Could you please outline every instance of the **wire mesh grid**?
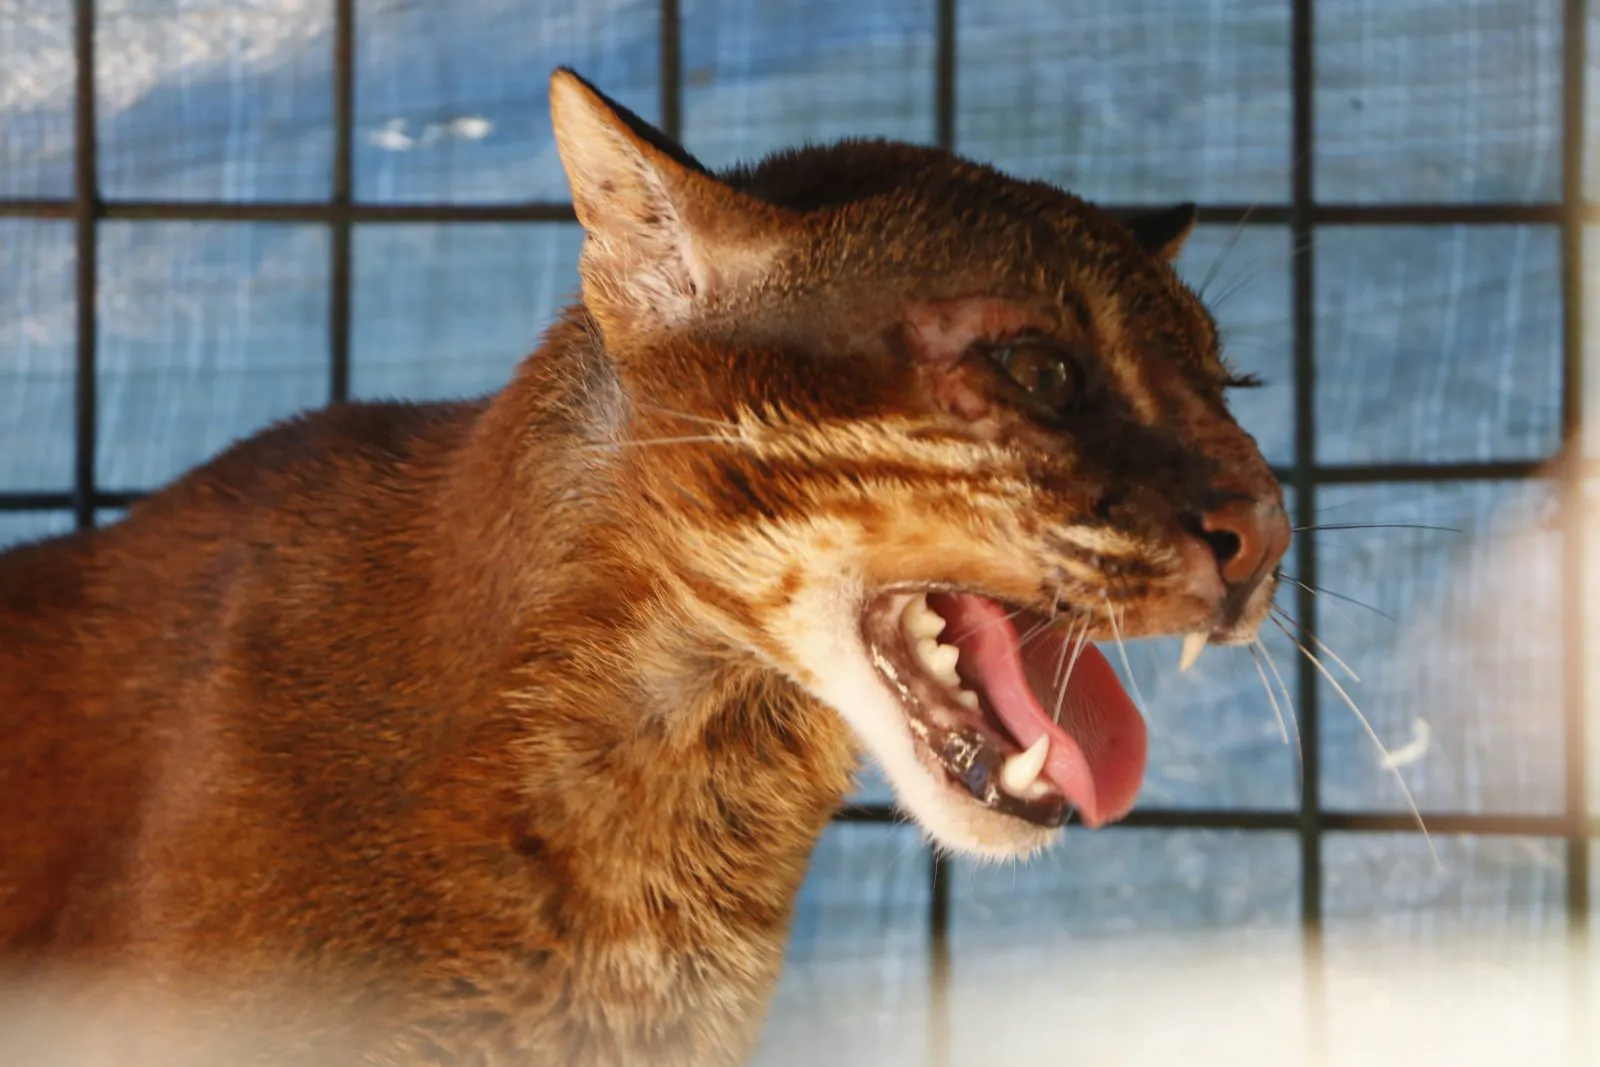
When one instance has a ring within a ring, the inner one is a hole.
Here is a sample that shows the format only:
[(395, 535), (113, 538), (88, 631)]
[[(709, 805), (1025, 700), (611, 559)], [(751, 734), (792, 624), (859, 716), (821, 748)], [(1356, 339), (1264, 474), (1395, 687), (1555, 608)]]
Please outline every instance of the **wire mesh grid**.
[[(1342, 32), (1328, 9), (1349, 13), (1349, 0), (1293, 0), (1285, 6), (1290, 62), (1273, 76), (1285, 81), (1289, 136), (1288, 194), (1279, 196), (1251, 165), (1260, 153), (1246, 136), (1216, 157), (1191, 160), (1192, 146), (1140, 142), (1092, 145), (1095, 151), (1147, 153), (1160, 158), (1138, 200), (1185, 195), (1191, 177), (1209, 194), (1200, 219), (1253, 231), (1286, 230), (1295, 251), (1286, 271), (1294, 431), (1272, 458), (1292, 497), (1298, 527), (1317, 524), (1322, 498), (1346, 486), (1432, 487), (1544, 478), (1551, 454), (1577, 455), (1583, 390), (1584, 226), (1597, 220), (1585, 197), (1586, 68), (1590, 19), (1586, 0), (1565, 0), (1554, 23), (1561, 63), (1539, 75), (1556, 83), (1557, 170), (1528, 169), (1520, 188), (1464, 188), (1445, 135), (1408, 125), (1402, 100), (1376, 118), (1326, 106), (1340, 91), (1340, 72), (1318, 79), (1320, 33)], [(1360, 227), (1415, 227), (1419, 246), (1451, 231), (1485, 243), (1474, 255), (1546, 258), (1559, 277), (1559, 306), (1540, 319), (1559, 335), (1559, 441), (1441, 459), (1400, 455), (1381, 426), (1362, 432), (1382, 439), (1374, 449), (1328, 459), (1329, 439), (1318, 431), (1319, 349), (1345, 343), (1328, 332), (1329, 309), (1319, 301), (1316, 273)], [(59, 220), (74, 233), (76, 322), (70, 493), (46, 489), (0, 493), (0, 512), (25, 513), (70, 508), (78, 527), (91, 527), (139, 497), (140, 476), (114, 477), (100, 463), (105, 415), (100, 399), (102, 247), (110, 228), (222, 222), (298, 225), (325, 232), (324, 294), (311, 313), (327, 322), (326, 354), (312, 368), (335, 403), (353, 396), (352, 297), (361, 283), (352, 253), (361, 229), (381, 244), (408, 226), (490, 223), (548, 226), (573, 222), (570, 206), (556, 199), (495, 204), (371, 199), (356, 166), (358, 0), (333, 0), (331, 36), (331, 152), (327, 192), (264, 200), (146, 196), (161, 189), (122, 181), (135, 195), (105, 195), (96, 87), (97, 9), (90, 0), (76, 0), (71, 23), (76, 84), (72, 114), (72, 196), (0, 199), (0, 226), (8, 219)], [(1127, 818), (1127, 828), (1289, 835), (1298, 840), (1298, 910), (1312, 1015), (1321, 1011), (1322, 932), (1327, 909), (1327, 835), (1345, 832), (1415, 834), (1416, 820), (1401, 810), (1335, 810), (1327, 805), (1327, 761), (1318, 724), (1328, 693), (1309, 664), (1300, 662), (1292, 678), (1304, 761), (1293, 805), (1144, 806)], [(1565, 776), (1551, 810), (1429, 810), (1433, 833), (1545, 840), (1564, 851), (1562, 899), (1569, 934), (1583, 946), (1590, 912), (1590, 839), (1600, 828), (1588, 813), (1589, 775), (1586, 763), (1582, 548), (1576, 517), (1566, 513), (1553, 550), (1560, 560), (1558, 674)], [(891, 93), (864, 106), (867, 117), (886, 107), (903, 121), (927, 121), (932, 142), (1048, 172), (1026, 125), (1010, 139), (985, 141), (985, 111), (1029, 91), (1027, 80), (970, 97), (962, 94), (966, 58), (989, 50), (1011, 62), (1019, 45), (1006, 26), (976, 4), (890, 4), (901, 14), (881, 28), (927, 76), (925, 95)], [(737, 138), (720, 145), (715, 121), (685, 131), (685, 98), (696, 92), (693, 54), (709, 17), (721, 33), (740, 33), (732, 8), (714, 14), (663, 0), (655, 10), (654, 88), (660, 124), (671, 137), (700, 134), (712, 154), (738, 154)], [(935, 1060), (947, 1055), (954, 870), (944, 857), (924, 854), (927, 931), (896, 980), (926, 986), (927, 1049)], [(1435, 188), (1392, 190), (1359, 182), (1362, 152), (1379, 141), (1442, 154)], [(1322, 562), (1316, 538), (1299, 544), (1291, 602), (1312, 633), (1321, 622), (1312, 594)], [(1547, 247), (1510, 249), (1493, 235), (1503, 227), (1543, 227), (1554, 236)], [(841, 812), (841, 823), (892, 824), (899, 817), (888, 803), (859, 802)], [(1159, 63), (1170, 43), (1118, 39), (1116, 27), (1078, 24), (1076, 32), (1105, 35), (1107, 48), (1147, 48)], [(858, 113), (842, 100), (813, 134), (853, 132)], [(1562, 466), (1559, 477), (1576, 488), (1590, 472), (1581, 461)], [(1031, 63), (1062, 62), (1041, 33)], [(1319, 153), (1319, 127), (1341, 137), (1337, 151)], [(1509, 86), (1509, 107), (1525, 107), (1526, 86)], [(1420, 58), (1472, 65), (1473, 54)], [(793, 47), (814, 61), (799, 24)], [(1540, 116), (1518, 112), (1507, 123), (1539, 122)], [(1193, 5), (1194, 18), (1204, 20), (1211, 5)], [(1314, 179), (1333, 196), (1319, 199)]]

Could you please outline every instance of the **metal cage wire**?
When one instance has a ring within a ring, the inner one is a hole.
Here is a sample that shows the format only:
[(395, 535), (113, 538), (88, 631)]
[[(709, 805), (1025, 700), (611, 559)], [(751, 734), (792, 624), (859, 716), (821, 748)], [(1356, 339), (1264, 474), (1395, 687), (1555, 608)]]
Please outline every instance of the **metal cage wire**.
[[(1312, 524), (1318, 488), (1336, 484), (1526, 479), (1551, 473), (1546, 461), (1324, 465), (1315, 456), (1315, 235), (1322, 226), (1542, 224), (1561, 228), (1561, 447), (1559, 473), (1571, 501), (1595, 465), (1581, 460), (1578, 443), (1583, 387), (1583, 224), (1600, 222), (1600, 210), (1584, 202), (1582, 173), (1588, 0), (1563, 0), (1561, 201), (1554, 203), (1416, 203), (1330, 204), (1315, 198), (1314, 52), (1313, 0), (1291, 0), (1290, 57), (1292, 66), (1291, 197), (1288, 204), (1202, 204), (1201, 222), (1288, 227), (1295, 248), (1290, 287), (1294, 381), (1294, 462), (1277, 473), (1295, 492), (1296, 525)], [(76, 71), (74, 196), (70, 199), (0, 199), (0, 217), (73, 220), (76, 254), (75, 479), (71, 493), (0, 493), (0, 512), (72, 508), (79, 528), (94, 526), (96, 509), (125, 506), (142, 494), (102, 491), (95, 480), (97, 231), (101, 220), (191, 220), (320, 223), (330, 228), (328, 384), (333, 403), (350, 398), (352, 226), (369, 223), (571, 222), (570, 205), (545, 202), (478, 205), (438, 203), (366, 204), (353, 197), (356, 0), (333, 0), (333, 160), (328, 198), (310, 203), (108, 200), (99, 195), (94, 80), (95, 12), (93, 0), (75, 0), (73, 36)], [(1566, 772), (1564, 812), (1557, 815), (1429, 813), (1428, 828), (1439, 833), (1537, 836), (1566, 842), (1566, 920), (1574, 948), (1573, 981), (1586, 1004), (1588, 968), (1581, 963), (1588, 936), (1590, 901), (1590, 840), (1600, 825), (1587, 811), (1582, 545), (1576, 507), (1565, 514), (1562, 660)], [(1132, 828), (1294, 831), (1300, 839), (1300, 910), (1313, 1027), (1321, 1019), (1322, 836), (1339, 831), (1417, 832), (1410, 813), (1333, 812), (1321, 806), (1317, 675), (1302, 661), (1295, 666), (1303, 766), (1297, 809), (1138, 809), (1122, 824)], [(948, 930), (950, 910), (948, 860), (936, 853), (929, 857), (933, 1049), (940, 1058), (949, 977)], [(956, 0), (935, 2), (934, 142), (954, 148), (958, 81)], [(660, 125), (670, 137), (681, 136), (683, 84), (679, 0), (660, 0)], [(840, 822), (889, 823), (899, 818), (890, 804), (857, 804), (840, 813)], [(1300, 573), (1309, 587), (1317, 583), (1316, 539), (1300, 543)], [(1317, 616), (1309, 588), (1294, 592), (1297, 614), (1314, 633)], [(1576, 1041), (1586, 1041), (1579, 1009)]]

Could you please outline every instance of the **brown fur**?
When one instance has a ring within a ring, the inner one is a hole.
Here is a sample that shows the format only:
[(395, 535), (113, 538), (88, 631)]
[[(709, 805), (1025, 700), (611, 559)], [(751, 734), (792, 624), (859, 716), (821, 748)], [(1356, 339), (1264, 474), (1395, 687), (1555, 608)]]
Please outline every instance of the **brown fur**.
[[(1193, 215), (1180, 213), (1143, 237), (1079, 201), (928, 149), (866, 142), (780, 155), (722, 181), (564, 73), (552, 95), (580, 218), (589, 227), (584, 306), (568, 313), (503, 391), (483, 403), (341, 406), (263, 431), (133, 508), (125, 523), (11, 551), (0, 564), (0, 1001), (30, 989), (85, 997), (117, 1062), (270, 1058), (273, 1062), (695, 1064), (737, 1063), (756, 1039), (810, 850), (847, 790), (858, 750), (846, 722), (811, 693), (826, 672), (796, 653), (813, 604), (844, 560), (864, 587), (947, 580), (1031, 604), (1066, 594), (1117, 602), (1129, 634), (1190, 630), (1212, 612), (1172, 584), (1181, 520), (1222, 491), (1277, 502), (1277, 485), (1226, 411), (1211, 319), (1164, 264)], [(1040, 424), (959, 354), (965, 339), (1019, 319), (1095, 350), (1094, 407), (1070, 428)]]

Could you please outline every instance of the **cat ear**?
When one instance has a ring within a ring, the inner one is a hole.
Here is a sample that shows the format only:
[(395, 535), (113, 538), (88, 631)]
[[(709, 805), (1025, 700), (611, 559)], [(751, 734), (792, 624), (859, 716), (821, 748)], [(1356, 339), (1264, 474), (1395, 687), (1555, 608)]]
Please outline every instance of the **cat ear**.
[(1172, 207), (1143, 213), (1123, 219), (1124, 225), (1128, 227), (1142, 246), (1152, 254), (1169, 261), (1177, 257), (1192, 232), (1197, 220), (1197, 209), (1194, 203), (1183, 203)]
[(786, 214), (732, 188), (711, 175), (679, 146), (564, 67), (551, 76), (550, 97), (555, 139), (569, 182), (576, 215), (588, 234), (580, 261), (585, 305), (613, 344), (625, 334), (651, 332), (688, 321), (698, 309), (737, 288), (756, 282), (782, 244)]

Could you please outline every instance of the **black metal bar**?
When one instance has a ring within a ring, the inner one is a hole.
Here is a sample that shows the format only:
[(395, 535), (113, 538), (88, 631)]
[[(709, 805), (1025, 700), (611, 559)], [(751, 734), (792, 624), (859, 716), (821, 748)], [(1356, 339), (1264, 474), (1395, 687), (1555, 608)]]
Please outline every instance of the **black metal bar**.
[[(1394, 202), (1365, 204), (1314, 203), (1302, 212), (1312, 224), (1320, 226), (1352, 226), (1559, 225), (1566, 217), (1562, 205), (1545, 203), (1444, 203)], [(1297, 219), (1297, 207), (1292, 203), (1260, 205), (1230, 204), (1205, 204), (1198, 207), (1200, 223), (1258, 226), (1290, 226)], [(1149, 209), (1150, 205), (1121, 205), (1101, 204), (1103, 208), (1118, 215)], [(1582, 208), (1586, 221), (1600, 221), (1600, 204)]]
[(1508, 480), (1531, 478), (1548, 474), (1553, 458), (1542, 460), (1514, 460), (1428, 463), (1396, 463), (1349, 465), (1318, 465), (1312, 457), (1304, 473), (1298, 465), (1282, 472), (1287, 478), (1298, 479), (1303, 472), (1309, 480), (1321, 485), (1361, 484), (1381, 482)]
[(1449, 204), (1396, 203), (1392, 204), (1328, 204), (1312, 205), (1309, 218), (1315, 225), (1338, 226), (1377, 225), (1381, 226), (1531, 224), (1558, 224), (1562, 218), (1562, 206), (1547, 204)]
[(74, 199), (29, 199), (0, 201), (0, 218), (72, 219), (77, 216), (77, 205)]
[[(491, 204), (444, 204), (297, 202), (126, 201), (99, 201), (95, 217), (107, 220), (222, 221), (298, 223), (432, 223), (571, 222), (576, 220), (570, 204), (555, 202), (530, 202)], [(0, 217), (71, 218), (77, 214), (76, 201), (0, 201)]]
[(351, 301), (351, 221), (347, 210), (353, 201), (355, 22), (355, 0), (334, 0), (333, 52), (334, 77), (333, 122), (334, 150), (332, 166), (331, 206), (344, 210), (330, 221), (329, 328), (329, 401), (336, 404), (348, 400), (350, 384)]
[(950, 866), (942, 853), (935, 849), (929, 855), (930, 897), (929, 914), (930, 960), (930, 995), (929, 1020), (930, 1064), (939, 1067), (949, 1063), (949, 1035), (951, 955), (949, 947), (950, 887), (952, 873)]
[[(1588, 829), (1581, 816), (1576, 822), (1564, 815), (1515, 815), (1490, 813), (1424, 812), (1423, 821), (1429, 834), (1502, 836), (1558, 837)], [(1319, 823), (1324, 831), (1407, 833), (1419, 833), (1417, 817), (1407, 812), (1377, 813), (1334, 812), (1320, 811)]]
[[(267, 221), (325, 223), (342, 220), (358, 223), (409, 222), (562, 222), (575, 220), (570, 204), (555, 202), (511, 202), (495, 204), (325, 202), (158, 200), (112, 200), (100, 202), (98, 217), (105, 219), (160, 219), (170, 221)], [(1320, 204), (1311, 206), (1310, 220), (1318, 226), (1561, 225), (1569, 215), (1560, 204), (1449, 204), (1395, 203), (1387, 204)], [(1294, 221), (1293, 205), (1208, 204), (1199, 206), (1200, 223), (1255, 226), (1288, 226)], [(77, 213), (74, 199), (0, 199), (0, 217), (71, 218)], [(936, 111), (936, 135), (954, 134), (954, 109)], [(1150, 209), (1151, 204), (1101, 204), (1110, 214), (1129, 214)], [(1600, 225), (1600, 204), (1582, 204), (1577, 209), (1583, 222)]]
[(59, 493), (37, 492), (13, 492), (0, 496), (0, 513), (45, 510), (61, 510), (75, 507), (75, 496), (72, 492)]
[[(1557, 838), (1600, 833), (1600, 818), (1582, 814), (1509, 814), (1463, 812), (1424, 812), (1423, 819), (1429, 834)], [(1164, 808), (1136, 808), (1114, 829), (1274, 831), (1292, 833), (1301, 831), (1304, 822), (1298, 809)], [(1323, 832), (1418, 833), (1417, 817), (1408, 812), (1319, 811), (1318, 823)], [(837, 822), (887, 824), (907, 821), (895, 807), (887, 804), (848, 805), (836, 816)], [(1074, 817), (1067, 825), (1081, 828), (1081, 823)]]
[[(1316, 523), (1315, 414), (1315, 322), (1314, 229), (1317, 224), (1314, 185), (1315, 156), (1314, 19), (1312, 0), (1293, 0), (1291, 11), (1291, 76), (1292, 94), (1290, 227), (1293, 247), (1300, 252), (1292, 261), (1291, 312), (1293, 335), (1293, 366), (1295, 526), (1305, 527)], [(1322, 921), (1323, 911), (1322, 813), (1320, 803), (1320, 746), (1317, 683), (1305, 662), (1296, 663), (1299, 703), (1297, 735), (1301, 751), (1301, 786), (1296, 824), (1301, 847), (1301, 909), (1308, 1030), (1306, 1053), (1309, 1063), (1322, 1063), (1325, 1057), (1326, 1009)], [(1309, 632), (1315, 630), (1317, 566), (1314, 538), (1300, 538), (1296, 565), (1303, 581), (1294, 591), (1297, 615)]]
[[(1566, 763), (1565, 810), (1571, 827), (1567, 841), (1567, 916), (1574, 1006), (1571, 1035), (1577, 1063), (1588, 1056), (1590, 1037), (1588, 1014), (1591, 982), (1590, 939), (1590, 839), (1587, 831), (1588, 789), (1585, 569), (1594, 565), (1585, 552), (1584, 486), (1579, 464), (1572, 463), (1564, 469), (1563, 592), (1562, 646)], [(1564, 6), (1562, 195), (1566, 211), (1562, 232), (1563, 362), (1561, 407), (1564, 453), (1581, 457), (1585, 342), (1584, 222), (1585, 103), (1588, 53), (1586, 0), (1567, 0)]]
[[(77, 500), (76, 492), (14, 492), (0, 494), (0, 513), (45, 510), (75, 509)], [(149, 494), (134, 492), (110, 492), (98, 490), (92, 494), (94, 508), (122, 508)]]
[[(1581, 815), (1587, 811), (1587, 775), (1585, 649), (1584, 568), (1591, 564), (1584, 552), (1582, 463), (1565, 464), (1565, 487), (1568, 494), (1564, 609), (1566, 742), (1567, 766), (1566, 799), (1568, 814)], [(1567, 219), (1562, 231), (1563, 335), (1562, 425), (1565, 454), (1581, 457), (1585, 354), (1584, 227), (1574, 212)], [(1587, 13), (1585, 0), (1567, 0), (1565, 7), (1563, 195), (1574, 208), (1583, 201), (1585, 117), (1584, 112)], [(1581, 834), (1572, 843), (1574, 853), (1569, 878), (1569, 904), (1575, 929), (1588, 925), (1588, 838)]]
[(97, 145), (94, 56), (95, 21), (93, 0), (75, 0), (74, 37), (76, 74), (74, 207), (76, 258), (75, 452), (73, 506), (77, 527), (84, 529), (94, 526), (96, 474), (97, 416), (97, 252), (98, 220)]
[(938, 0), (936, 7), (936, 20), (935, 31), (936, 49), (934, 75), (935, 79), (935, 144), (946, 149), (954, 149), (956, 145), (955, 112), (956, 71), (956, 0)]
[(679, 0), (661, 0), (660, 13), (660, 50), (659, 57), (660, 79), (660, 128), (670, 139), (679, 140), (682, 136), (682, 85), (681, 14)]

